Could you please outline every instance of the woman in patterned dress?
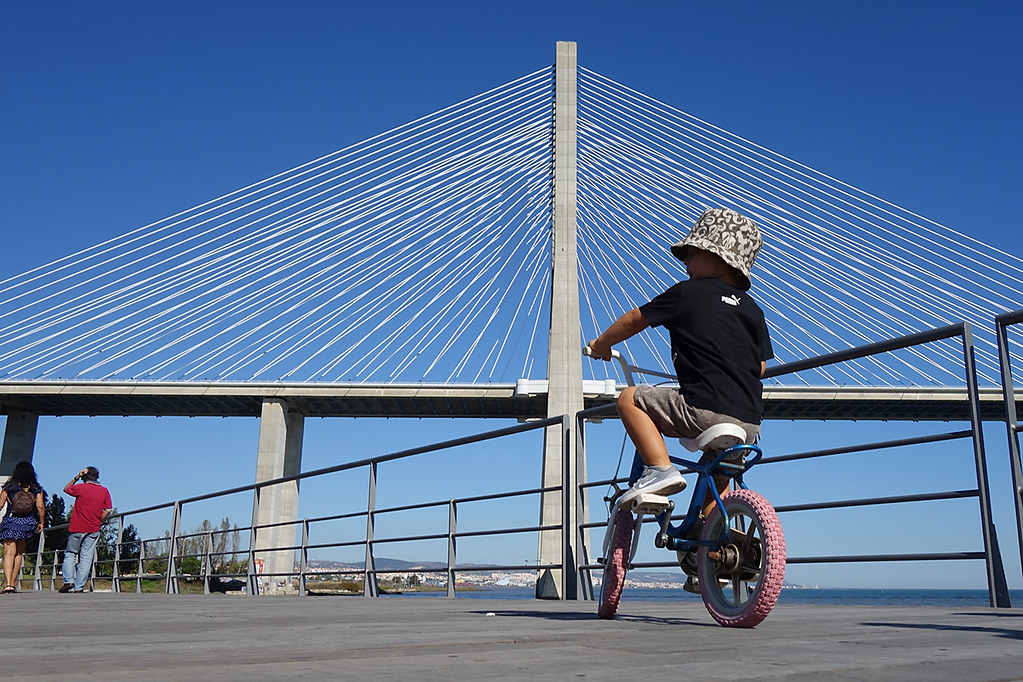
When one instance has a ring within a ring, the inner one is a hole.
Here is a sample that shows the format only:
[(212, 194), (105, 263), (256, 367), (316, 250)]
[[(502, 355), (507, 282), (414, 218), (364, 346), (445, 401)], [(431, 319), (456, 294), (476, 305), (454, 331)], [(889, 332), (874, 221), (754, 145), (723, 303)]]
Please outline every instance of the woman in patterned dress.
[[(41, 532), (45, 522), (45, 491), (38, 483), (34, 469), (30, 462), (22, 461), (17, 464), (9, 479), (0, 490), (0, 507), (6, 506), (6, 511), (0, 525), (0, 540), (3, 544), (3, 566), (6, 585), (1, 593), (7, 594), (16, 592), (26, 543), (35, 534)], [(35, 512), (27, 516), (14, 515), (10, 499), (16, 492), (26, 489), (35, 496)]]

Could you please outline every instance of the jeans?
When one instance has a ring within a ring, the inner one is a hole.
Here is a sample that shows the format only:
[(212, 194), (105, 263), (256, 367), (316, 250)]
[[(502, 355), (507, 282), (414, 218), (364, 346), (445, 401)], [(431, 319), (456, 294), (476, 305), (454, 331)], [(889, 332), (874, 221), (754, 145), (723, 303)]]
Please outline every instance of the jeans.
[(99, 532), (91, 533), (69, 533), (63, 563), (63, 579), (65, 584), (73, 584), (74, 591), (83, 591), (85, 584), (90, 577), (92, 565), (94, 559), (96, 546), (99, 536)]

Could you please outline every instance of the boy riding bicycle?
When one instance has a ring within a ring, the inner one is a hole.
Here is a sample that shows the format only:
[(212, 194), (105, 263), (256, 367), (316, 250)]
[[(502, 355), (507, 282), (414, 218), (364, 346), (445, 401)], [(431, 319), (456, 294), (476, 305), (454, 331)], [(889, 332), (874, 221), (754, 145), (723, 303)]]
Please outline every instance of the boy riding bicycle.
[[(623, 390), (616, 403), (619, 415), (645, 466), (642, 475), (617, 502), (623, 508), (637, 496), (648, 493), (667, 496), (683, 490), (686, 484), (680, 471), (670, 462), (663, 436), (691, 440), (717, 424), (736, 424), (746, 432), (746, 443), (754, 443), (759, 432), (762, 413), (762, 377), (773, 352), (763, 312), (747, 292), (751, 285), (750, 269), (764, 241), (753, 221), (730, 209), (707, 209), (682, 241), (670, 247), (673, 255), (684, 262), (689, 279), (676, 284), (647, 303), (624, 314), (589, 344), (593, 356), (610, 361), (612, 346), (651, 326), (663, 326), (669, 331), (672, 359), (680, 389), (651, 386), (630, 386)], [(734, 436), (724, 436), (699, 445), (707, 458), (737, 443)], [(728, 491), (728, 477), (714, 478), (720, 496)], [(704, 499), (703, 516), (707, 516), (715, 503), (712, 494)]]

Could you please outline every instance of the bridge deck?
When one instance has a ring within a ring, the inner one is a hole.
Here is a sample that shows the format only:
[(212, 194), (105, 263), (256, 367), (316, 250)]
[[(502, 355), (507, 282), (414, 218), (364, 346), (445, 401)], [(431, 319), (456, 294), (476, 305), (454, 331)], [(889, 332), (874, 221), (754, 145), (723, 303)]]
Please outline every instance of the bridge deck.
[(439, 680), (496, 680), (637, 679), (640, 672), (648, 679), (899, 680), (965, 679), (974, 680), (1018, 679), (1023, 666), (1023, 609), (868, 606), (812, 606), (779, 604), (767, 620), (754, 630), (727, 630), (715, 625), (700, 603), (624, 602), (618, 620), (607, 622), (595, 618), (593, 603), (490, 599), (315, 597), (305, 599), (233, 596), (27, 593), (1, 596), (4, 619), (3, 674), (41, 680), (81, 679), (130, 680), (210, 679), (246, 681), (266, 679)]
[[(259, 416), (264, 398), (285, 398), (297, 411), (309, 417), (358, 417), (541, 418), (546, 416), (547, 394), (517, 391), (515, 385), (446, 385), (414, 384), (408, 385), (239, 383), (55, 382), (0, 382), (0, 415), (19, 410), (41, 415), (128, 416)], [(765, 387), (765, 419), (969, 420), (969, 408), (965, 388), (869, 387)], [(980, 390), (982, 418), (991, 420), (1005, 419), (1002, 389), (986, 387)], [(587, 408), (614, 402), (613, 396), (601, 393), (586, 393), (583, 402)], [(1017, 410), (1023, 414), (1023, 401), (1017, 401)]]

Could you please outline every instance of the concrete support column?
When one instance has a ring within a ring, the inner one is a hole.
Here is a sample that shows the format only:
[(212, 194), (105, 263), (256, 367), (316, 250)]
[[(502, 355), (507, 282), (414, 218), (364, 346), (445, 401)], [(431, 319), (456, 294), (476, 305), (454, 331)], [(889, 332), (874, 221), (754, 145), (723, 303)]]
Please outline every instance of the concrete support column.
[(6, 483), (18, 462), (23, 461), (32, 461), (38, 425), (38, 414), (19, 411), (12, 411), (7, 417), (2, 450), (0, 454), (0, 485)]
[[(558, 42), (555, 75), (556, 85), (554, 123), (554, 185), (552, 255), (552, 292), (548, 363), (548, 416), (572, 415), (582, 409), (582, 376), (577, 269), (577, 153), (577, 58), (575, 42)], [(574, 494), (577, 478), (574, 433), (564, 433), (561, 424), (547, 428), (545, 435), (542, 483), (543, 487), (567, 485)], [(542, 569), (536, 588), (536, 598), (576, 598), (575, 572), (564, 576), (561, 569)], [(562, 564), (564, 548), (575, 553), (575, 530), (568, 527), (570, 542), (552, 532), (541, 532), (538, 555), (539, 564)], [(562, 492), (544, 493), (541, 502), (541, 525), (559, 525), (565, 519)], [(562, 481), (567, 454), (569, 481)], [(577, 558), (567, 557), (568, 564), (572, 565)]]
[[(257, 460), (256, 483), (300, 473), (304, 422), (303, 415), (289, 411), (287, 402), (277, 399), (265, 399), (262, 405)], [(298, 481), (289, 481), (260, 489), (256, 511), (257, 526), (282, 523), (287, 525), (256, 529), (256, 547), (271, 547), (294, 546), (296, 541), (299, 488)], [(263, 561), (263, 574), (290, 574), (294, 571), (295, 550), (257, 551), (255, 559)], [(294, 591), (289, 575), (271, 576), (260, 579), (261, 589), (268, 593)]]

